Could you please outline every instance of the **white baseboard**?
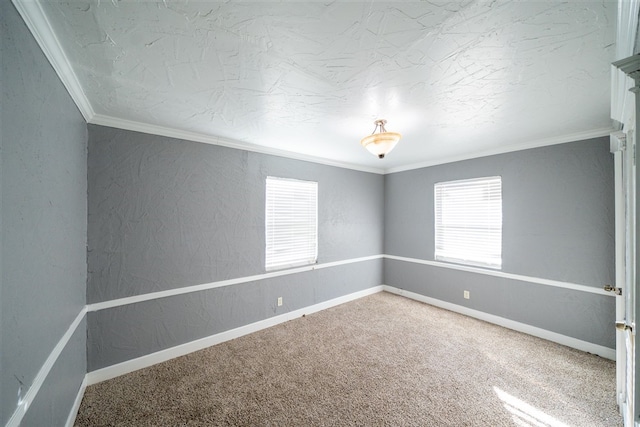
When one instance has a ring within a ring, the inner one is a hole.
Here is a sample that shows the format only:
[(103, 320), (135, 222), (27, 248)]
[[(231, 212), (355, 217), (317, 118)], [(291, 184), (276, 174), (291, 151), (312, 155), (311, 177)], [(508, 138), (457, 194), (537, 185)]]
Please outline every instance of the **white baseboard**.
[(385, 291), (429, 304), (531, 335), (609, 359), (615, 360), (615, 349), (609, 348), (501, 317), (440, 300), (432, 298), (386, 285), (381, 285), (364, 290), (280, 315), (180, 345), (123, 362), (87, 373), (85, 385), (91, 385), (181, 356), (233, 339), (277, 325), (304, 315), (313, 313), (370, 295), (378, 292)]
[(75, 400), (68, 417), (66, 422), (65, 427), (73, 427), (86, 389), (87, 385), (87, 378), (86, 374), (81, 384)]
[(616, 350), (543, 329), (473, 309), (433, 298), (387, 285), (382, 285), (383, 290), (388, 292), (432, 305), (475, 318), (491, 323), (557, 343), (586, 352), (598, 355), (611, 360), (616, 360)]
[(91, 385), (172, 359), (181, 356), (227, 341), (283, 323), (306, 314), (310, 314), (370, 295), (383, 291), (383, 286), (376, 286), (371, 288), (286, 313), (197, 340), (153, 353), (90, 372), (86, 376), (86, 385)]

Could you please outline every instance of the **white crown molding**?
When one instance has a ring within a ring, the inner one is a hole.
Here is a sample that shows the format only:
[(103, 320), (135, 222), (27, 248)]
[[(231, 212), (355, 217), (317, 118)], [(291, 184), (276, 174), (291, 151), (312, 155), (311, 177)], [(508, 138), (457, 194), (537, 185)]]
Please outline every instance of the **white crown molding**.
[(628, 90), (634, 85), (632, 80), (625, 69), (634, 62), (633, 54), (637, 36), (638, 22), (640, 10), (640, 1), (636, 0), (627, 0), (625, 1), (618, 1), (618, 5), (615, 56), (616, 62), (613, 63), (611, 69), (611, 117), (618, 128), (622, 128), (630, 115), (630, 110), (635, 104), (633, 96)]
[(100, 114), (95, 114), (89, 123), (109, 127), (168, 137), (185, 140), (209, 144), (281, 157), (348, 169), (364, 172), (379, 174), (385, 174), (383, 169), (368, 167), (344, 162), (340, 162), (309, 155), (306, 155), (278, 149), (241, 142), (195, 132), (181, 130), (124, 119), (109, 116)]
[(633, 80), (621, 70), (612, 64), (611, 67), (611, 117), (617, 130), (622, 129), (626, 117), (629, 113), (629, 109), (633, 103), (633, 94), (628, 91), (633, 85)]
[(633, 79), (638, 83), (640, 82), (640, 53), (614, 62), (613, 66), (619, 69), (626, 75), (627, 75)]
[(550, 341), (589, 353), (598, 355), (611, 360), (615, 360), (616, 354), (616, 350), (540, 328), (476, 310), (463, 306), (451, 303), (393, 287), (394, 286), (382, 285), (384, 291), (425, 303), (451, 311), (488, 322), (497, 325)]
[(417, 169), (444, 164), (467, 160), (525, 150), (535, 148), (585, 140), (605, 136), (609, 136), (611, 132), (616, 131), (611, 127), (607, 127), (553, 137), (530, 141), (522, 144), (513, 144), (493, 149), (439, 159), (431, 161), (421, 162), (409, 165), (385, 169), (384, 173), (387, 174)]
[(41, 49), (47, 58), (86, 121), (89, 122), (95, 114), (93, 109), (80, 84), (77, 77), (52, 28), (40, 4), (37, 0), (12, 0), (16, 8)]
[(231, 140), (209, 135), (139, 122), (100, 114), (95, 114), (89, 123), (109, 127), (174, 138), (178, 139), (217, 145), (236, 149), (261, 153), (337, 167), (378, 174), (387, 174), (422, 168), (494, 155), (559, 144), (584, 140), (599, 137), (607, 136), (615, 130), (611, 127), (602, 128), (560, 136), (531, 141), (523, 144), (511, 145), (494, 149), (413, 164), (394, 168), (382, 169), (334, 161), (307, 155)]
[[(523, 144), (506, 146), (501, 148), (385, 169), (376, 168), (330, 160), (314, 156), (229, 140), (204, 134), (122, 119), (96, 113), (83, 90), (68, 58), (61, 47), (57, 37), (38, 0), (12, 0), (13, 3), (85, 119), (89, 123), (150, 134), (210, 144), (326, 165), (376, 174), (386, 174), (405, 171), (454, 162), (527, 149), (570, 142), (608, 135), (614, 128), (601, 129), (534, 141)], [(625, 20), (626, 37), (635, 40), (635, 29), (629, 30), (638, 20), (631, 12), (631, 18)], [(630, 8), (638, 11), (638, 1), (632, 0)]]
[(625, 0), (623, 1), (618, 1), (618, 8), (616, 28), (616, 59), (619, 60), (633, 55), (637, 36), (638, 24), (640, 9), (640, 0)]

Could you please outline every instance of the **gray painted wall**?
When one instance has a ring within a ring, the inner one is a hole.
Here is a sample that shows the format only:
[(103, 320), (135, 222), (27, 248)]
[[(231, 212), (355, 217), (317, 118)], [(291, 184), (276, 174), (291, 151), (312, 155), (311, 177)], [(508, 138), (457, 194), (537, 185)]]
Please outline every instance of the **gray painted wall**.
[[(86, 157), (87, 129), (83, 118), (10, 1), (2, 1), (0, 6), (2, 75), (1, 134), (1, 176), (0, 185), (2, 221), (1, 263), (0, 336), (0, 424), (4, 425), (16, 409), (19, 395), (24, 396), (44, 362), (85, 304), (87, 208)], [(86, 372), (86, 335), (81, 328), (64, 351), (27, 414), (23, 425), (62, 425), (68, 416), (71, 406)]]
[(73, 335), (53, 366), (37, 395), (21, 423), (21, 427), (63, 426), (67, 420), (76, 398), (86, 370), (86, 321), (83, 320), (78, 326)]
[[(265, 180), (267, 175), (317, 181), (319, 185), (319, 264), (383, 253), (384, 176), (227, 148), (96, 126), (89, 126), (89, 149), (88, 302), (95, 302), (264, 273), (264, 233)], [(100, 311), (88, 317), (88, 361), (90, 370), (96, 369), (226, 330), (381, 284), (382, 280), (382, 260), (377, 260), (282, 277)], [(284, 307), (274, 307), (278, 295), (284, 298)]]
[[(524, 275), (598, 286), (613, 279), (613, 166), (606, 139), (579, 142), (381, 176), (276, 157), (97, 126), (89, 126), (89, 300), (93, 302), (264, 273), (264, 179), (269, 175), (319, 181), (319, 263), (383, 253), (387, 254), (433, 260), (433, 182), (493, 175), (503, 176), (503, 271)], [(90, 371), (383, 283), (613, 348), (614, 298), (463, 272), (386, 260), (360, 263), (118, 307), (88, 315), (88, 367)], [(285, 307), (275, 307), (276, 297), (284, 296)], [(462, 300), (464, 289), (472, 291), (472, 300)]]
[[(89, 227), (87, 232), (87, 131), (84, 121), (11, 3), (0, 4), (2, 108), (0, 119), (1, 208), (0, 305), (0, 423), (5, 424), (51, 351), (85, 303), (106, 300), (256, 274), (264, 272), (264, 178), (269, 175), (319, 181), (319, 263), (383, 253), (433, 260), (433, 182), (501, 174), (504, 194), (503, 271), (596, 286), (613, 281), (613, 166), (606, 139), (554, 146), (382, 176), (224, 148), (90, 125), (89, 130)], [(385, 283), (613, 348), (613, 298), (470, 273), (389, 260), (374, 260), (113, 308), (90, 314), (79, 326), (50, 373), (24, 419), (23, 425), (61, 425), (66, 418), (88, 366), (90, 371), (374, 286)], [(472, 300), (462, 300), (462, 289), (471, 290)], [(284, 296), (284, 307), (275, 306), (277, 296)]]
[[(614, 190), (613, 159), (608, 149), (608, 137), (534, 149), (386, 175), (385, 183), (385, 254), (430, 260), (434, 260), (433, 186), (436, 182), (496, 175), (502, 176), (503, 202), (503, 272), (599, 287), (614, 281)], [(385, 283), (397, 287), (518, 321), (612, 348), (616, 346), (613, 326), (615, 318), (614, 298), (532, 284), (433, 267), (412, 265), (405, 262), (385, 260)], [(462, 295), (464, 289), (471, 290), (471, 300), (463, 300)]]
[[(285, 276), (143, 302), (90, 313), (88, 319), (88, 370), (91, 371), (242, 326), (312, 305), (381, 284), (382, 278), (382, 260), (373, 260), (361, 263), (323, 269)], [(276, 301), (279, 296), (283, 296), (283, 306), (277, 307)]]

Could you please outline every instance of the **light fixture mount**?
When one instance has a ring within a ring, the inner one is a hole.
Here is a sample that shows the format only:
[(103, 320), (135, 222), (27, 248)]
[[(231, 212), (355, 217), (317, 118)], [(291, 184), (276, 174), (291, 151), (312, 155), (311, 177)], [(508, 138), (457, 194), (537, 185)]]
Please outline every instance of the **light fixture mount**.
[[(392, 150), (401, 138), (401, 133), (389, 132), (384, 128), (387, 122), (385, 119), (378, 119), (374, 122), (375, 128), (371, 135), (364, 137), (361, 141), (361, 145), (373, 154), (382, 159)], [(375, 132), (379, 129), (379, 133)]]

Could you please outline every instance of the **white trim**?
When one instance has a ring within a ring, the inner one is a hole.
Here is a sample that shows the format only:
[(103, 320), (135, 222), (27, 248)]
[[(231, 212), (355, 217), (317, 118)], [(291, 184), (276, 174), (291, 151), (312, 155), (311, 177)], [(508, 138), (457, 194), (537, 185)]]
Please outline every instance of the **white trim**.
[(77, 395), (66, 422), (65, 427), (73, 427), (85, 392), (87, 385), (87, 377), (85, 372), (85, 375), (78, 391)]
[(593, 138), (607, 136), (616, 129), (608, 127), (554, 137), (535, 140), (520, 144), (506, 145), (502, 147), (440, 159), (385, 169), (384, 173), (388, 174), (417, 169), (444, 164), (490, 156), (525, 150), (535, 148), (572, 142), (581, 141)]
[(310, 265), (286, 270), (274, 271), (256, 275), (230, 279), (197, 285), (144, 294), (101, 302), (87, 305), (87, 312), (96, 311), (161, 298), (169, 297), (188, 293), (201, 291), (250, 282), (299, 273), (320, 269), (383, 258), (384, 255), (369, 256), (338, 261), (321, 264)]
[[(380, 285), (250, 324), (124, 362), (87, 373), (81, 385), (65, 425), (72, 427), (87, 386), (91, 385), (193, 352), (306, 315), (310, 314), (379, 292), (385, 291), (427, 303), (502, 326), (610, 359), (615, 360), (615, 350), (493, 315), (385, 285)], [(82, 309), (51, 353), (36, 376), (31, 386), (5, 427), (18, 427), (53, 366), (87, 312), (99, 310), (154, 299), (281, 276), (382, 258), (452, 269), (535, 283), (610, 296), (611, 294), (599, 289), (586, 286), (471, 267), (390, 255), (375, 255), (357, 258), (233, 279), (125, 298), (87, 305)]]
[(385, 174), (383, 169), (369, 167), (343, 162), (335, 161), (314, 156), (302, 154), (284, 150), (237, 141), (190, 131), (182, 130), (124, 119), (112, 117), (96, 113), (88, 123), (149, 134), (191, 141), (204, 143), (253, 152), (282, 157), (325, 165), (360, 171), (378, 174)]
[(39, 1), (31, 0), (12, 0), (16, 8), (27, 26), (73, 100), (86, 121), (90, 122), (95, 115), (94, 111), (66, 55), (62, 49), (57, 37), (50, 24), (41, 6)]
[(625, 58), (634, 54), (634, 49), (636, 42), (640, 9), (640, 1), (635, 0), (618, 1), (617, 27), (616, 36), (616, 61)]
[(391, 255), (381, 254), (326, 263), (310, 265), (291, 269), (268, 272), (261, 274), (224, 280), (203, 284), (177, 288), (116, 299), (86, 305), (87, 312), (97, 311), (151, 300), (207, 290), (277, 277), (300, 273), (320, 269), (383, 258), (426, 265), (494, 276), (504, 278), (586, 292), (607, 296), (615, 296), (612, 292), (607, 292), (602, 289), (589, 286), (553, 280), (520, 275), (516, 274), (461, 265)]
[(386, 285), (383, 285), (383, 290), (398, 295), (439, 307), (468, 316), (492, 323), (503, 327), (521, 332), (583, 351), (601, 356), (614, 361), (617, 352), (613, 349), (567, 336), (529, 325), (455, 304), (424, 296), (423, 295)]
[(324, 159), (314, 156), (301, 154), (288, 151), (231, 140), (195, 132), (181, 130), (98, 114), (94, 114), (89, 123), (109, 127), (133, 131), (191, 141), (204, 143), (242, 150), (277, 156), (331, 166), (377, 174), (387, 174), (477, 158), (540, 147), (584, 140), (609, 135), (614, 129), (610, 127), (597, 129), (554, 137), (531, 141), (527, 143), (515, 145), (510, 145), (490, 150), (407, 165), (392, 168), (382, 169)]
[(181, 130), (98, 114), (96, 114), (80, 83), (76, 74), (39, 2), (35, 0), (11, 0), (15, 6), (86, 121), (88, 123), (168, 137), (210, 144), (315, 163), (377, 174), (387, 174), (494, 155), (581, 140), (608, 135), (614, 129), (610, 128), (593, 130), (538, 140), (516, 145), (509, 145), (494, 149), (386, 169), (377, 168), (330, 160), (310, 155), (301, 154), (269, 147), (240, 142), (195, 132)]
[(487, 275), (514, 280), (568, 289), (596, 294), (606, 296), (615, 296), (615, 293), (604, 291), (604, 289), (583, 285), (547, 279), (528, 276), (524, 276), (516, 274), (461, 265), (445, 263), (436, 261), (425, 260), (391, 255), (384, 255), (385, 259), (395, 260), (438, 267)]
[(636, 83), (640, 83), (640, 54), (638, 54), (613, 62), (612, 66), (616, 67), (616, 68), (621, 70), (624, 74), (628, 76), (632, 79), (636, 81)]
[(39, 391), (50, 371), (84, 317), (87, 311), (85, 306), (80, 312), (52, 351), (41, 368), (38, 372), (24, 397), (20, 402), (5, 427), (18, 427), (31, 404)]
[(384, 291), (426, 303), (514, 330), (604, 357), (615, 361), (615, 350), (522, 323), (425, 296), (386, 285), (380, 285), (327, 301), (223, 332), (123, 362), (87, 373), (86, 378), (86, 385), (92, 385), (194, 352), (227, 341), (252, 333), (310, 314), (367, 296)]
[(266, 319), (190, 342), (133, 359), (87, 373), (87, 384), (91, 385), (144, 368), (215, 345), (227, 341), (280, 324), (296, 318), (323, 310), (370, 295), (383, 291), (383, 286), (380, 285), (300, 309)]
[[(612, 135), (612, 140), (617, 142), (618, 148), (613, 154), (614, 160), (614, 177), (615, 249), (615, 286), (621, 288), (626, 287), (625, 278), (626, 228), (626, 206), (625, 199), (623, 165), (626, 154), (626, 144)], [(625, 404), (626, 352), (626, 346), (625, 331), (616, 329), (616, 400), (622, 412)], [(615, 319), (625, 319), (625, 298), (620, 298), (616, 300), (616, 310)]]
[(629, 115), (631, 110), (635, 105), (634, 95), (629, 90), (634, 86), (634, 81), (621, 70), (613, 65), (611, 65), (611, 117), (618, 129), (622, 129), (625, 120)]

